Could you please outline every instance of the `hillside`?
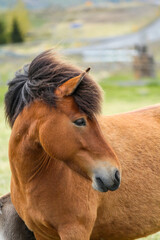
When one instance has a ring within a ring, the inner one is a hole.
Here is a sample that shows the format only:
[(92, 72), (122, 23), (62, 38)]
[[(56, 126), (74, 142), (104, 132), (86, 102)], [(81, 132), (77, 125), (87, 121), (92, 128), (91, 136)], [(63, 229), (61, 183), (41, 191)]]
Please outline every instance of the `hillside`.
[[(23, 0), (26, 5), (28, 9), (36, 10), (37, 9), (42, 9), (53, 6), (67, 7), (76, 6), (81, 5), (87, 2), (90, 3), (97, 4), (95, 5), (114, 3), (116, 4), (124, 2), (131, 3), (140, 2), (152, 4), (156, 4), (159, 2), (156, 0), (136, 0), (138, 1), (131, 0), (94, 0), (90, 1), (82, 0), (74, 1), (76, 0), (44, 0), (40, 0), (36, 1), (30, 0)], [(0, 9), (10, 8), (14, 6), (16, 2), (16, 0), (0, 0)]]

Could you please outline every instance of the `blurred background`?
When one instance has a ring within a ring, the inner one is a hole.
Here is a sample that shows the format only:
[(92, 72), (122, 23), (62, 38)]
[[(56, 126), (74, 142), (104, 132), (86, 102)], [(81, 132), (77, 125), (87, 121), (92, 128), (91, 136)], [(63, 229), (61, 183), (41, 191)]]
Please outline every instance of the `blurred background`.
[[(7, 81), (13, 78), (15, 72), (25, 64), (30, 62), (36, 55), (45, 50), (52, 48), (59, 53), (68, 61), (84, 69), (91, 67), (91, 74), (96, 81), (100, 84), (104, 91), (104, 95), (103, 114), (112, 114), (131, 110), (160, 102), (160, 0), (94, 0), (90, 1), (80, 0), (39, 0), (35, 1), (31, 0), (0, 0), (0, 195), (7, 193), (9, 191), (10, 177), (10, 173), (7, 152), (10, 129), (5, 121), (4, 114), (4, 95), (7, 90)], [(144, 239), (160, 240), (160, 234), (156, 234)]]

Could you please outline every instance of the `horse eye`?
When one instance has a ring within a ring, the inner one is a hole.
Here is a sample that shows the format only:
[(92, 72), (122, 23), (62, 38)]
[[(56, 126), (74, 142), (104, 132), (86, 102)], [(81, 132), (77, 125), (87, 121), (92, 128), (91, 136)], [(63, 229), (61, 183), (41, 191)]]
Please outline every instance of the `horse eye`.
[(86, 122), (84, 118), (80, 118), (80, 119), (75, 120), (73, 123), (78, 126), (86, 126)]

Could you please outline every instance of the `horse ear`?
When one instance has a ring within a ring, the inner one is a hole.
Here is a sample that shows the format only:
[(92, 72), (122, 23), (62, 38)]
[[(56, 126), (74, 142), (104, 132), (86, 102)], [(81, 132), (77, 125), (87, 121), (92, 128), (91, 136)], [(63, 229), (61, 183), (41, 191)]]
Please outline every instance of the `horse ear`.
[(86, 71), (75, 77), (70, 79), (64, 83), (55, 90), (55, 95), (58, 97), (62, 97), (71, 95), (75, 90), (78, 86), (86, 74), (86, 73), (90, 71), (90, 68), (87, 68)]

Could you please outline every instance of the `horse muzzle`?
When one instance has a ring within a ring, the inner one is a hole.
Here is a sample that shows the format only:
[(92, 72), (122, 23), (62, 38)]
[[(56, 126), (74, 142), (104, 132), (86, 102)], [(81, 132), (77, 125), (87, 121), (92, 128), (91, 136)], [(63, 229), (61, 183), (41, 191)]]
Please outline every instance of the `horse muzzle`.
[(97, 168), (99, 169), (95, 169), (93, 174), (92, 181), (92, 187), (96, 190), (102, 192), (107, 192), (108, 190), (113, 191), (117, 190), (119, 188), (121, 179), (119, 170), (116, 168), (111, 169), (113, 170), (107, 171), (106, 169), (102, 168)]

